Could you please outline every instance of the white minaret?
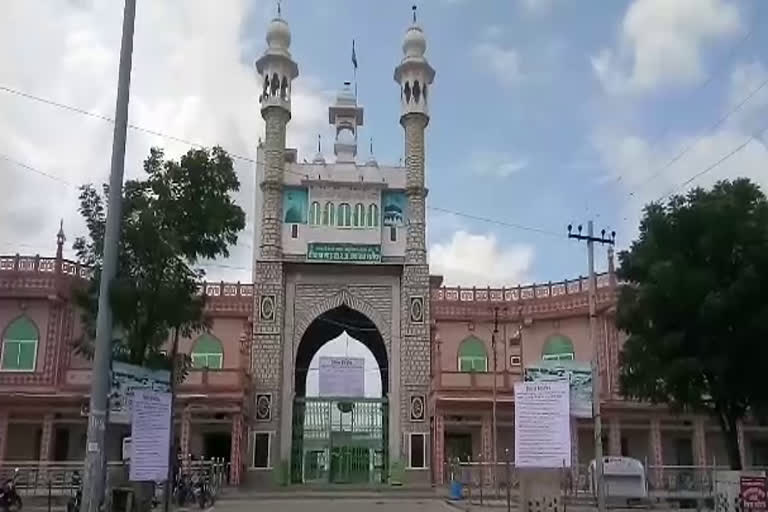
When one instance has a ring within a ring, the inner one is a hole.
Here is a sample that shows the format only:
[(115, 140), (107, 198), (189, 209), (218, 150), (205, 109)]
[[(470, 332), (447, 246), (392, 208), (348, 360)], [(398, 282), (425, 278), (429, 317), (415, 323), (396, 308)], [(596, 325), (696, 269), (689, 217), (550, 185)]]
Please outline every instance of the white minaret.
[(264, 162), (264, 177), (260, 184), (263, 200), (261, 207), (261, 233), (258, 252), (256, 257), (265, 260), (279, 260), (282, 255), (281, 243), (282, 213), (282, 187), (285, 162), (286, 126), (291, 117), (291, 100), (292, 82), (298, 75), (298, 66), (292, 59), (289, 49), (291, 41), (291, 34), (288, 24), (282, 19), (278, 7), (278, 17), (272, 20), (268, 28), (266, 39), (267, 47), (264, 53), (255, 63), (256, 68), (262, 79), (262, 92), (259, 98), (261, 105), (261, 114), (265, 121)]
[(422, 29), (416, 22), (416, 9), (414, 5), (413, 23), (406, 32), (402, 47), (404, 56), (399, 66), (395, 69), (394, 78), (400, 87), (401, 105), (401, 113), (400, 122), (405, 132), (406, 195), (408, 202), (408, 220), (406, 246), (406, 263), (426, 263), (425, 230), (425, 210), (424, 143), (425, 130), (429, 120), (429, 95), (435, 72), (425, 58), (426, 40)]
[(355, 94), (352, 90), (350, 82), (345, 82), (342, 90), (338, 93), (335, 104), (329, 107), (329, 123), (334, 125), (336, 133), (334, 147), (334, 153), (338, 162), (354, 162), (357, 155), (358, 128), (363, 125), (364, 117), (364, 108), (358, 105)]
[[(413, 23), (406, 32), (402, 47), (404, 55), (400, 64), (395, 70), (394, 79), (399, 84), (401, 100), (401, 113), (400, 122), (404, 129), (407, 214), (407, 231), (405, 247), (405, 257), (400, 289), (401, 312), (399, 388), (395, 388), (392, 399), (394, 403), (398, 403), (401, 412), (399, 425), (392, 419), (390, 433), (397, 444), (402, 432), (410, 433), (404, 439), (411, 443), (416, 439), (426, 439), (429, 433), (428, 397), (430, 380), (430, 337), (429, 274), (425, 238), (425, 130), (429, 120), (429, 96), (435, 72), (425, 58), (426, 42), (423, 31), (416, 23), (416, 12), (414, 7)], [(420, 445), (392, 446), (391, 452), (404, 458)]]

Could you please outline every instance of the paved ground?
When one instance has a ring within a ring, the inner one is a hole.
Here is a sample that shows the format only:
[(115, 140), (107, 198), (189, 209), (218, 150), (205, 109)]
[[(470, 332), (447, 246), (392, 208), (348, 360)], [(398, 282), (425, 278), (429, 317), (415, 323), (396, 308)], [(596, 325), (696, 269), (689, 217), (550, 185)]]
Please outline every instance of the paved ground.
[(286, 499), (272, 500), (224, 500), (216, 504), (213, 512), (265, 512), (269, 511), (292, 512), (430, 512), (456, 512), (458, 511), (441, 500), (417, 499), (396, 499), (392, 500), (382, 499), (321, 499), (290, 500)]

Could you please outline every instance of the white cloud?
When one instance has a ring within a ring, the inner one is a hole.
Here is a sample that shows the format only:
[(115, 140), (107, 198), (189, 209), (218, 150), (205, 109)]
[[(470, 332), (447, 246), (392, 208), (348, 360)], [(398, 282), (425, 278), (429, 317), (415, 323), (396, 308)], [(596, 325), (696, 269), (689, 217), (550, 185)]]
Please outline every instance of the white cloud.
[(652, 91), (665, 86), (683, 86), (695, 83), (701, 79), (703, 74), (703, 52), (707, 44), (732, 36), (740, 31), (742, 23), (737, 5), (727, 0), (634, 0), (627, 10), (621, 26), (617, 49), (604, 49), (591, 59), (593, 68), (605, 89), (611, 93), (634, 93)]
[[(768, 107), (768, 86), (742, 105), (740, 110), (711, 133), (693, 132), (674, 135), (652, 143), (642, 136), (605, 129), (596, 134), (592, 141), (604, 167), (614, 179), (606, 181), (619, 184), (621, 197), (619, 216), (624, 219), (623, 231), (634, 234), (639, 221), (642, 207), (649, 202), (663, 198), (671, 192), (682, 193), (695, 186), (709, 187), (719, 180), (746, 176), (762, 186), (764, 191), (768, 192), (768, 174), (765, 170), (768, 159), (768, 134), (764, 131), (758, 133), (757, 126), (765, 130), (764, 118)], [(723, 111), (728, 112), (740, 103), (768, 77), (765, 68), (760, 62), (735, 66), (730, 79), (730, 89), (724, 101)], [(691, 183), (683, 185), (686, 181), (695, 177)], [(739, 148), (749, 140), (743, 148)]]
[(505, 152), (485, 151), (477, 151), (472, 153), (469, 165), (473, 173), (484, 176), (494, 176), (502, 178), (508, 177), (524, 169), (529, 165), (526, 159)]
[(520, 59), (518, 51), (512, 48), (506, 48), (496, 42), (485, 41), (475, 45), (472, 50), (472, 56), (491, 72), (504, 85), (513, 85), (519, 82), (523, 78), (523, 74), (520, 67)]
[(501, 248), (494, 234), (472, 234), (462, 230), (455, 233), (448, 243), (436, 243), (431, 246), (429, 252), (430, 273), (444, 276), (445, 285), (476, 286), (492, 286), (515, 285), (529, 280), (528, 275), (535, 252), (531, 246), (523, 245), (514, 245)]
[[(255, 158), (256, 143), (264, 131), (257, 101), (259, 86), (252, 63), (256, 55), (244, 50), (242, 24), (250, 12), (263, 17), (256, 30), (263, 30), (273, 9), (271, 2), (238, 0), (211, 2), (207, 0), (179, 0), (160, 2), (140, 2), (137, 8), (129, 122), (206, 145), (219, 144), (233, 153)], [(5, 0), (0, 25), (0, 84), (113, 117), (123, 2), (31, 2), (23, 0)], [(102, 183), (108, 177), (113, 126), (106, 122), (0, 92), (0, 152), (50, 174), (62, 177), (76, 185), (86, 182)], [(70, 242), (85, 230), (76, 211), (78, 191), (0, 160), (0, 252), (17, 251), (19, 244), (37, 247), (41, 253), (54, 252), (58, 218), (63, 217)], [(293, 89), (293, 117), (288, 130), (288, 143), (299, 147), (305, 155), (311, 150), (317, 133), (327, 125), (324, 115), (327, 102), (314, 78), (300, 76)], [(177, 157), (190, 147), (129, 129), (126, 159), (126, 178), (136, 177), (151, 144), (165, 147), (168, 156)], [(245, 231), (228, 264), (244, 269), (210, 269), (211, 278), (250, 280), (251, 234)], [(246, 230), (253, 230), (254, 164), (236, 160), (242, 190), (236, 198), (248, 215)], [(244, 35), (247, 40), (263, 40), (263, 32)]]

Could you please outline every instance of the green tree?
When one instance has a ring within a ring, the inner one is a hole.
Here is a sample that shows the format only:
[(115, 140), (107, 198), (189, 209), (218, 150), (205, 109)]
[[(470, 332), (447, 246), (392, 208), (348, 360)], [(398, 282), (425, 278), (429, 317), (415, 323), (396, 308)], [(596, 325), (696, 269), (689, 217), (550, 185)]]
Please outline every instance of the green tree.
[[(127, 181), (124, 186), (122, 217), (117, 274), (110, 291), (114, 326), (113, 350), (115, 359), (134, 364), (158, 368), (169, 367), (170, 361), (162, 349), (173, 333), (174, 340), (208, 328), (208, 322), (204, 314), (204, 297), (197, 292), (205, 273), (194, 266), (201, 261), (229, 255), (229, 247), (237, 242), (237, 236), (244, 226), (245, 212), (232, 200), (232, 193), (240, 189), (230, 156), (220, 146), (212, 149), (192, 149), (177, 161), (165, 159), (163, 150), (153, 148), (144, 163), (145, 178)], [(107, 186), (101, 193), (90, 184), (81, 187), (79, 211), (87, 224), (88, 237), (79, 237), (74, 244), (79, 262), (95, 270), (87, 287), (76, 293), (76, 301), (81, 309), (84, 334), (77, 342), (77, 350), (92, 357), (105, 230)]]
[(666, 204), (652, 203), (645, 208), (637, 239), (628, 250), (621, 253), (618, 277), (626, 283), (621, 289), (618, 303), (617, 326), (628, 334), (621, 356), (621, 383), (626, 396), (669, 405), (676, 410), (707, 412), (718, 421), (724, 435), (732, 469), (741, 469), (736, 422), (747, 416), (762, 417), (768, 403), (768, 388), (764, 380), (768, 356), (768, 202), (759, 187), (746, 179), (718, 182), (711, 190), (695, 189), (682, 196), (674, 196)]

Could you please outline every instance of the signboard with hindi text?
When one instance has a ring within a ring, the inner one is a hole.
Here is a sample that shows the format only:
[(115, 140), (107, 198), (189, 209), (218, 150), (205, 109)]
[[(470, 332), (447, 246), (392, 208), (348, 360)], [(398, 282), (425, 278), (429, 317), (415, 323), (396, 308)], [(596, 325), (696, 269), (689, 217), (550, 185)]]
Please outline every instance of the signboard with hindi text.
[(333, 262), (368, 263), (375, 263), (381, 261), (381, 245), (369, 244), (318, 243), (309, 243), (307, 251), (307, 260)]
[(364, 358), (336, 357), (321, 357), (319, 363), (319, 397), (365, 397), (365, 381)]
[(129, 480), (134, 481), (147, 481), (160, 482), (167, 480), (168, 468), (168, 458), (170, 439), (171, 407), (171, 394), (143, 389), (138, 389), (133, 392), (131, 437), (130, 444), (130, 459)]
[(569, 388), (567, 380), (546, 382), (517, 382), (514, 386), (515, 414), (514, 432), (515, 436), (515, 467), (526, 468), (554, 468), (571, 467), (571, 451), (569, 401)]

